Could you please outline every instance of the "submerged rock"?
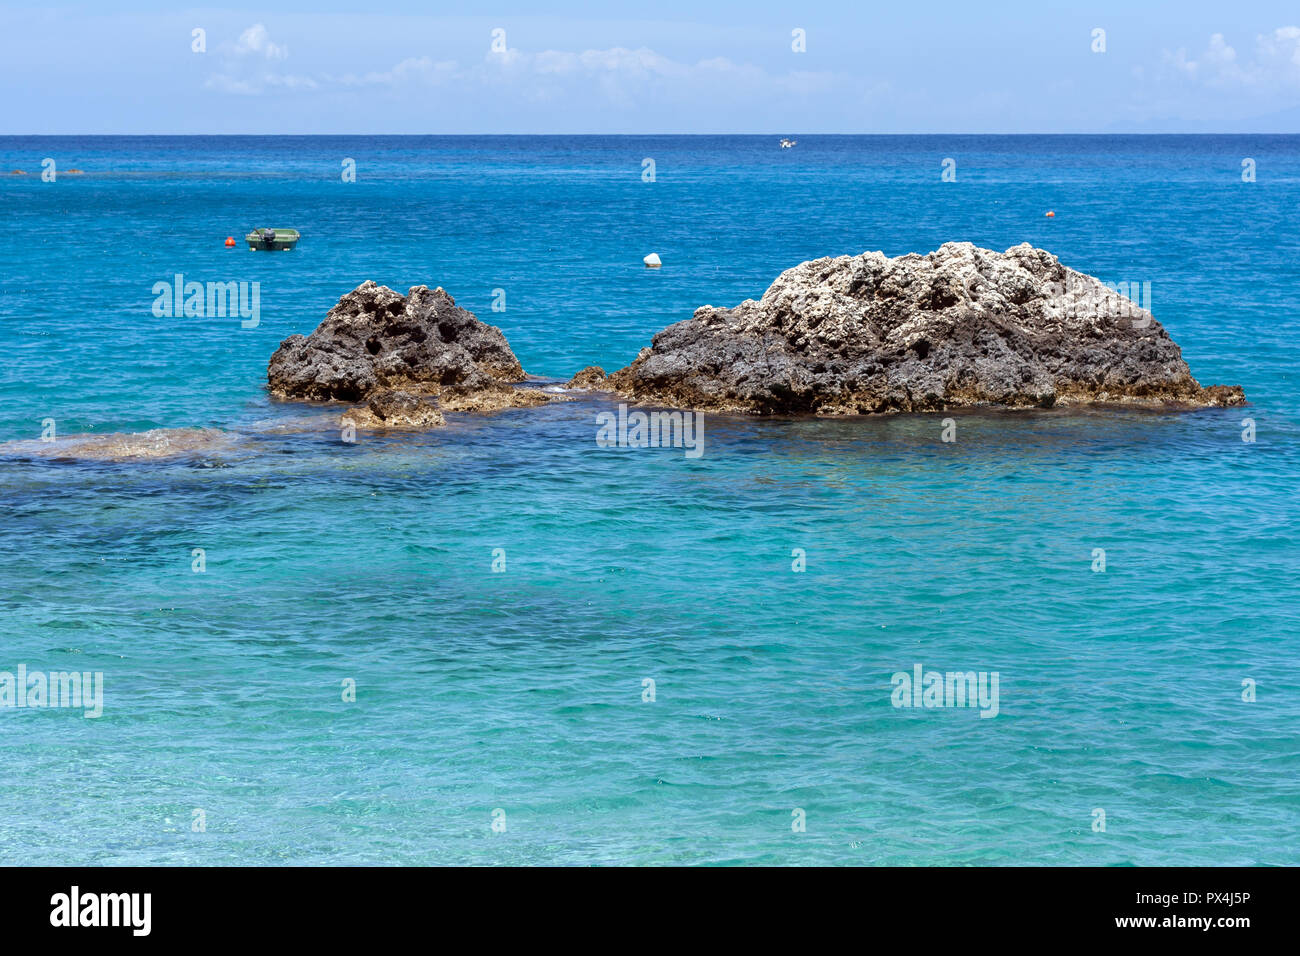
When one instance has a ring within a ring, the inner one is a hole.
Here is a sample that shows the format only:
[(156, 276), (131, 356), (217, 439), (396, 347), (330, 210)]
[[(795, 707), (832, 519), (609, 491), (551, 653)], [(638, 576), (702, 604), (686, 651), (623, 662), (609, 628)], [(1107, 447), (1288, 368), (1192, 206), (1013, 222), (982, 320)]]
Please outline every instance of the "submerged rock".
[(445, 420), (436, 401), (395, 389), (382, 389), (371, 394), (366, 403), (345, 412), (340, 423), (350, 422), (357, 428), (427, 429), (445, 425)]
[(0, 446), (8, 454), (29, 454), (45, 458), (109, 461), (151, 460), (228, 451), (236, 445), (238, 437), (227, 432), (210, 428), (159, 428), (137, 433), (77, 434), (58, 438), (53, 441), (30, 440), (7, 442)]
[(505, 387), (484, 389), (469, 392), (457, 390), (445, 393), (439, 398), (444, 411), (490, 413), (512, 408), (522, 408), (546, 405), (558, 397), (549, 395), (536, 388)]
[[(282, 398), (360, 402), (384, 388), (440, 397), (444, 410), (459, 402), (472, 403), (478, 393), (490, 393), (501, 407), (515, 392), (511, 383), (524, 381), (524, 371), (499, 328), (482, 323), (473, 314), (456, 306), (454, 301), (442, 288), (412, 287), (405, 296), (369, 280), (342, 297), (310, 336), (292, 335), (283, 341), (268, 363), (268, 382), (271, 393)], [(523, 397), (517, 404), (533, 404)]]
[(633, 399), (678, 407), (757, 413), (809, 413), (833, 415), (893, 411), (926, 411), (977, 405), (1024, 407), (1100, 403), (1230, 406), (1246, 402), (1240, 386), (1202, 387), (1191, 375), (1178, 347), (1152, 315), (1094, 278), (1063, 266), (1054, 255), (1025, 243), (1000, 253), (965, 243), (947, 243), (934, 253), (889, 258), (878, 252), (808, 261), (782, 273), (758, 301), (747, 300), (732, 309), (703, 306), (692, 317), (659, 332), (631, 365), (608, 376), (610, 386)]

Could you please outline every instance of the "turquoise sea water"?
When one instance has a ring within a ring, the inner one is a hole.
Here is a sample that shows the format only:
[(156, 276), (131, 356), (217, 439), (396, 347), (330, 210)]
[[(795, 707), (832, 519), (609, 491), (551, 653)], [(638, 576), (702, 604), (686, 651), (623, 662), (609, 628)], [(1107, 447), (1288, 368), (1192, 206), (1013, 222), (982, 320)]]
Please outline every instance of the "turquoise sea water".
[[(0, 445), (0, 669), (103, 671), (105, 713), (0, 708), (0, 863), (262, 863), (1300, 864), (1299, 418), (1293, 388), (1300, 343), (1300, 137), (1249, 137), (806, 137), (784, 152), (772, 137), (386, 138), (0, 138), (0, 193), (0, 442), (36, 439), (48, 417), (61, 435), (211, 425), (239, 435), (235, 450), (176, 462), (56, 462)], [(1107, 281), (1151, 282), (1152, 305), (1202, 383), (1243, 384), (1251, 406), (1190, 414), (1119, 411), (955, 414), (958, 441), (940, 442), (941, 416), (765, 421), (709, 416), (704, 456), (595, 446), (597, 399), (453, 421), (434, 433), (342, 443), (336, 432), (293, 427), (311, 410), (268, 400), (265, 361), (285, 335), (312, 330), (339, 296), (367, 277), (392, 286), (437, 285), (505, 333), (528, 372), (564, 379), (585, 365), (624, 366), (655, 332), (699, 307), (757, 297), (780, 271), (807, 258), (872, 250), (928, 252), (949, 239), (1003, 249), (1026, 240)], [(914, 666), (1000, 673), (999, 713), (891, 707), (891, 676)], [(190, 280), (261, 282), (261, 325), (225, 318), (155, 318), (153, 284), (181, 273)], [(224, 248), (254, 225), (296, 226), (304, 238), (292, 254)], [(47, 156), (61, 173), (52, 184), (38, 176)], [(356, 183), (341, 182), (343, 159), (356, 159)], [(1256, 160), (1257, 182), (1242, 182), (1242, 159)], [(206, 572), (192, 573), (192, 548), (205, 549)]]

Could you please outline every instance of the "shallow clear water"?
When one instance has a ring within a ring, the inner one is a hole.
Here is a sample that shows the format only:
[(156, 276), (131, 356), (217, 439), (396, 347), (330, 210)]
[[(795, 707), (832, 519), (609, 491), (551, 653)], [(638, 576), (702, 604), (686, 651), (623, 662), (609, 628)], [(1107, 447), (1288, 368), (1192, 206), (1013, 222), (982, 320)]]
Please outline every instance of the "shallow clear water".
[[(1292, 392), (1298, 338), (1300, 137), (808, 137), (784, 152), (769, 138), (319, 138), (0, 138), (0, 185), (0, 442), (36, 439), (50, 417), (61, 435), (204, 425), (236, 432), (235, 449), (175, 462), (75, 463), (0, 447), (0, 669), (103, 671), (105, 713), (0, 708), (0, 858), (9, 863), (1300, 863), (1300, 678), (1297, 674), (1300, 428)], [(1243, 384), (1251, 407), (1186, 414), (1121, 411), (956, 414), (957, 442), (940, 442), (941, 416), (762, 421), (709, 416), (704, 456), (595, 446), (597, 399), (453, 421), (439, 432), (342, 444), (336, 431), (295, 425), (313, 410), (267, 400), (265, 362), (283, 336), (311, 330), (340, 295), (368, 277), (397, 288), (437, 284), (503, 332), (529, 372), (564, 379), (586, 364), (621, 367), (665, 324), (760, 293), (782, 269), (822, 254), (926, 252), (953, 238), (1001, 249), (1026, 240), (1107, 281), (1151, 282), (1153, 306), (1202, 383)], [(914, 666), (1000, 673), (1000, 713), (891, 707), (891, 676)], [(260, 326), (228, 318), (154, 318), (154, 282), (187, 279), (261, 282)], [(255, 225), (296, 226), (304, 238), (292, 254), (223, 247)], [(87, 173), (40, 182), (41, 159)], [(958, 160), (958, 182), (939, 181), (944, 157)], [(1241, 182), (1241, 158), (1257, 160), (1258, 182)], [(342, 159), (357, 160), (357, 182), (340, 182)], [(206, 572), (191, 572), (191, 549), (205, 549)], [(643, 158), (656, 159), (656, 182), (641, 181)], [(1243, 418), (1255, 419), (1258, 441), (1242, 442)], [(793, 809), (806, 811), (807, 832), (791, 832)]]

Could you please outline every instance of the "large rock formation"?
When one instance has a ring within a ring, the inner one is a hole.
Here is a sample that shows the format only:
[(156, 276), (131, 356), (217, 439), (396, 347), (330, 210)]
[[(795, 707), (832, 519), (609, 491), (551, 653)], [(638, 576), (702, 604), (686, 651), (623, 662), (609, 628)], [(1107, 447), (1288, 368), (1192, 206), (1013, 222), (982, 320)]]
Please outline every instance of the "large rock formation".
[(1233, 405), (1246, 401), (1240, 387), (1199, 386), (1175, 344), (1153, 316), (1096, 279), (1067, 268), (1051, 254), (1024, 244), (1000, 253), (965, 243), (947, 243), (934, 253), (888, 258), (879, 252), (805, 262), (781, 274), (758, 301), (748, 300), (731, 309), (708, 306), (657, 334), (631, 365), (610, 375), (607, 385), (635, 400), (689, 408), (756, 413), (812, 413), (830, 415), (893, 411), (925, 411), (976, 405), (1026, 407), (1094, 403)]
[[(479, 321), (472, 313), (460, 308), (442, 288), (412, 287), (406, 296), (368, 280), (341, 298), (310, 336), (294, 335), (284, 340), (268, 362), (268, 381), (271, 392), (280, 398), (364, 402), (380, 392), (410, 393), (407, 397), (437, 396), (443, 410), (487, 410), (544, 403), (546, 398), (535, 391), (514, 389), (513, 384), (525, 380), (523, 369), (499, 329)], [(409, 405), (418, 417), (433, 420), (424, 411)]]

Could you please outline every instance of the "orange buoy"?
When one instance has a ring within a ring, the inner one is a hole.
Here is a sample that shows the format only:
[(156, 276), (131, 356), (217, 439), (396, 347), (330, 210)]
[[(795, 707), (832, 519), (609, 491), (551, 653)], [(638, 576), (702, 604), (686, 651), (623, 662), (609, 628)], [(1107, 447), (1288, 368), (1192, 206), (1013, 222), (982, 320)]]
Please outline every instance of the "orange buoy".
[(1045, 214), (1047, 218), (1053, 218), (1055, 215), (1054, 211), (1049, 210)]
[(227, 237), (225, 241), (225, 247), (234, 247), (236, 244), (234, 237)]

